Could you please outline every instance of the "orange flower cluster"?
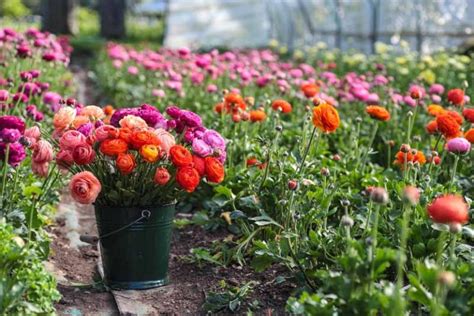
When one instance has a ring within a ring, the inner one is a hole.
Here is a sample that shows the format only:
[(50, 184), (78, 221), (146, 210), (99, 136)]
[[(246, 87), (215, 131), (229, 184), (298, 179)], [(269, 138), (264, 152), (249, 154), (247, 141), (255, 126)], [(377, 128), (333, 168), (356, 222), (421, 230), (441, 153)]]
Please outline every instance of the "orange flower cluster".
[(377, 120), (384, 121), (388, 121), (390, 118), (390, 114), (388, 110), (387, 110), (383, 107), (373, 105), (375, 106), (367, 106), (366, 108), (366, 112), (373, 118)]
[(396, 165), (403, 169), (405, 164), (405, 158), (407, 163), (410, 162), (414, 163), (417, 162), (421, 165), (425, 164), (426, 162), (426, 158), (423, 152), (416, 150), (412, 150), (406, 153), (405, 153), (401, 151), (397, 152), (394, 163)]
[(437, 131), (441, 133), (447, 139), (455, 138), (461, 135), (461, 130), (462, 117), (460, 118), (461, 122), (459, 122), (459, 117), (458, 117), (452, 113), (458, 113), (454, 112), (449, 112), (439, 115), (436, 119)]
[(214, 108), (217, 113), (221, 113), (224, 111), (225, 113), (232, 114), (237, 114), (241, 112), (246, 111), (247, 107), (247, 105), (245, 101), (242, 96), (236, 93), (229, 93), (224, 96), (224, 98), (223, 102), (216, 104), (215, 108)]
[(321, 102), (321, 104), (317, 106), (313, 109), (313, 117), (312, 121), (314, 126), (318, 128), (322, 131), (328, 133), (334, 132), (340, 124), (340, 120), (339, 115), (336, 109), (332, 106), (325, 102)]

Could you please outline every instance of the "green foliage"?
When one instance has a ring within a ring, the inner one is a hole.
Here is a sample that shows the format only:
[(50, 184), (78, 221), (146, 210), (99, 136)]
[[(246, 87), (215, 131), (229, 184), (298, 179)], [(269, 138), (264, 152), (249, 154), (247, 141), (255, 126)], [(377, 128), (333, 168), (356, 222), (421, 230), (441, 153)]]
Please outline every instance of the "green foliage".
[(237, 312), (246, 298), (251, 292), (253, 288), (257, 283), (253, 281), (251, 281), (240, 287), (232, 287), (228, 288), (227, 284), (224, 282), (222, 288), (227, 291), (221, 292), (211, 292), (207, 294), (205, 304), (204, 302), (203, 308), (205, 311), (213, 313), (222, 312)]
[(47, 273), (36, 249), (26, 245), (22, 238), (13, 233), (13, 227), (7, 224), (4, 219), (0, 219), (0, 314), (27, 314), (52, 313), (54, 310), (53, 302), (59, 300), (60, 296), (57, 290), (54, 278)]
[(27, 15), (30, 14), (30, 10), (25, 6), (21, 0), (0, 0), (0, 16), (2, 16), (16, 18), (22, 17)]

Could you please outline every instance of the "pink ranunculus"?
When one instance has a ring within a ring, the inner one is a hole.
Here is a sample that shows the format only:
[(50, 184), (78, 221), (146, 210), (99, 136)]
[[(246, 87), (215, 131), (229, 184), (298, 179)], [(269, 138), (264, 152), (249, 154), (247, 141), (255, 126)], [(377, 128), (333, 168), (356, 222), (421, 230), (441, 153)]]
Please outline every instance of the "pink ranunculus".
[(49, 166), (49, 162), (45, 162), (41, 163), (42, 162), (37, 162), (33, 161), (31, 165), (32, 171), (34, 174), (40, 177), (45, 178), (48, 176)]
[(471, 146), (470, 142), (466, 139), (461, 137), (457, 137), (457, 138), (450, 139), (447, 143), (447, 148), (449, 152), (460, 154), (464, 154), (469, 152), (471, 148)]
[(412, 107), (416, 107), (416, 103), (417, 104), (415, 99), (414, 99), (410, 96), (404, 96), (403, 98), (403, 102), (409, 106)]
[(218, 87), (214, 84), (209, 84), (206, 89), (208, 93), (214, 93), (218, 91)]
[(443, 94), (445, 90), (443, 85), (435, 83), (430, 86), (429, 91), (430, 94), (441, 95)]
[(200, 139), (196, 138), (195, 138), (192, 143), (192, 147), (193, 153), (201, 157), (206, 157), (212, 154), (213, 152), (213, 150), (207, 143)]
[(74, 175), (69, 183), (69, 187), (71, 195), (76, 202), (83, 204), (90, 204), (94, 202), (97, 198), (101, 190), (101, 184), (99, 180), (94, 176), (94, 174), (88, 171), (84, 171)]
[(137, 67), (133, 66), (129, 66), (127, 70), (127, 72), (131, 75), (137, 75), (139, 71)]
[(166, 96), (165, 91), (161, 89), (153, 89), (152, 91), (152, 95), (155, 97), (162, 98)]
[(59, 143), (60, 149), (65, 150), (74, 150), (75, 147), (86, 142), (86, 138), (83, 134), (78, 131), (74, 130), (69, 130), (64, 133), (59, 140)]
[(31, 148), (33, 148), (33, 152), (32, 157), (33, 162), (40, 164), (41, 163), (47, 163), (53, 160), (54, 154), (52, 145), (47, 141), (45, 140), (40, 140), (36, 142), (36, 144)]
[(165, 130), (161, 128), (158, 128), (153, 132), (157, 135), (160, 142), (160, 146), (163, 151), (165, 151), (166, 155), (170, 154), (169, 153), (170, 148), (176, 144), (176, 142), (174, 136)]
[(95, 141), (101, 142), (109, 138), (115, 138), (118, 133), (118, 129), (111, 125), (102, 125), (96, 129), (94, 134), (95, 138)]

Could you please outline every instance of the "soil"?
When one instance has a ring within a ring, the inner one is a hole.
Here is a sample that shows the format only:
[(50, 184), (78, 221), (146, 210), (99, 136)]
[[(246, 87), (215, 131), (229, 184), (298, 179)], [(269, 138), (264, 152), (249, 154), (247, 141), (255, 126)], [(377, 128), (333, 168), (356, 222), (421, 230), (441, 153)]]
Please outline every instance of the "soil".
[[(241, 286), (250, 280), (258, 282), (241, 306), (239, 313), (246, 312), (250, 302), (259, 301), (256, 314), (277, 315), (284, 314), (284, 306), (294, 286), (288, 282), (278, 285), (274, 283), (276, 276), (285, 276), (282, 268), (275, 267), (262, 273), (257, 273), (247, 266), (234, 265), (227, 267), (221, 267), (211, 264), (204, 264), (200, 267), (197, 263), (190, 262), (186, 257), (190, 255), (190, 249), (200, 247), (209, 248), (215, 240), (222, 240), (230, 234), (226, 231), (209, 232), (197, 225), (188, 225), (181, 229), (174, 229), (169, 267), (171, 286), (163, 287), (164, 291), (145, 291), (143, 300), (160, 313), (177, 315), (188, 314), (206, 314), (202, 307), (209, 291), (222, 292), (220, 284), (223, 279), (229, 286)], [(54, 266), (54, 273), (58, 276), (59, 290), (63, 297), (56, 305), (58, 315), (118, 315), (118, 310), (113, 297), (101, 284), (97, 271), (98, 252), (96, 246), (82, 244), (77, 247), (72, 237), (76, 233), (94, 236), (97, 234), (93, 210), (89, 207), (84, 207), (72, 202), (68, 196), (63, 196), (55, 226), (50, 230), (53, 236), (51, 262)], [(76, 212), (78, 222), (76, 226), (71, 223), (71, 212)], [(226, 314), (231, 312), (224, 309), (219, 314)]]

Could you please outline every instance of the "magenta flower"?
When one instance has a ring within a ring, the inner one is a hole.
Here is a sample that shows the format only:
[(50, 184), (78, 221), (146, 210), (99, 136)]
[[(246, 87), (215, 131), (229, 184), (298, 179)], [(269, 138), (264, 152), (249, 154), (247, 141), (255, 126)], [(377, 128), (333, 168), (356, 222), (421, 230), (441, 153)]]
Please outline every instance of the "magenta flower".
[(441, 95), (443, 94), (445, 90), (443, 85), (434, 83), (436, 84), (431, 85), (429, 89), (429, 93), (432, 94)]
[(8, 115), (4, 116), (0, 116), (0, 130), (8, 128), (11, 129), (17, 129), (22, 135), (24, 132), (25, 128), (25, 124), (23, 120), (19, 117), (17, 116), (13, 116)]
[(206, 157), (212, 154), (213, 152), (212, 148), (205, 142), (203, 140), (196, 138), (195, 137), (192, 143), (192, 149), (195, 154), (201, 157)]
[[(15, 167), (19, 165), (26, 157), (26, 153), (24, 148), (23, 145), (18, 142), (8, 144), (9, 148), (8, 158), (8, 162), (11, 166)], [(7, 144), (5, 143), (0, 143), (0, 159), (5, 159), (7, 150)]]
[(453, 153), (460, 154), (464, 154), (470, 151), (471, 145), (469, 141), (464, 138), (458, 137), (459, 138), (454, 138), (448, 141), (447, 143), (447, 147), (448, 151)]
[(5, 129), (0, 130), (0, 138), (3, 142), (8, 143), (13, 143), (18, 141), (22, 135), (18, 129), (7, 128), (3, 128)]

